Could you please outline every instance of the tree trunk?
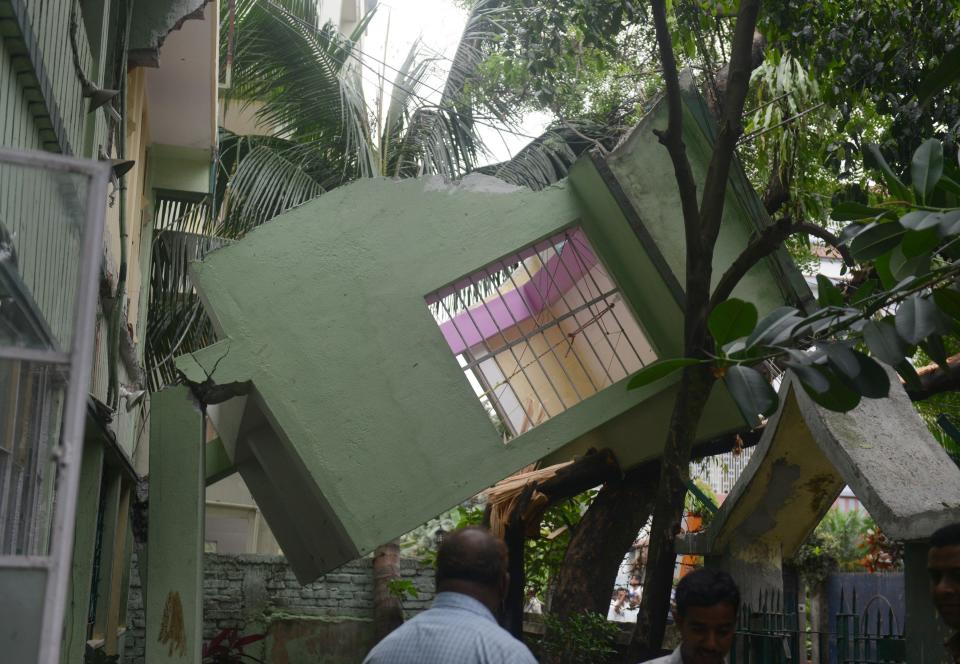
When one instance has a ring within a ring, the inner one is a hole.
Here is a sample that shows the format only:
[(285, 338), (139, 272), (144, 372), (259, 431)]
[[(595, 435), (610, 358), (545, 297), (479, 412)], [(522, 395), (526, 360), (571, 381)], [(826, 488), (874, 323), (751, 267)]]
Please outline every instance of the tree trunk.
[(626, 552), (649, 516), (657, 490), (660, 463), (654, 462), (641, 465), (628, 473), (622, 480), (609, 483), (602, 488), (579, 523), (570, 541), (559, 573), (553, 605), (556, 609), (553, 613), (563, 618), (586, 611), (606, 614), (619, 566)]
[(523, 641), (523, 618), (525, 579), (525, 567), (524, 552), (527, 526), (523, 517), (532, 496), (537, 487), (536, 482), (526, 486), (517, 500), (505, 529), (504, 538), (507, 549), (509, 582), (504, 603), (502, 626), (519, 640)]
[(675, 559), (675, 537), (681, 530), (681, 522), (689, 475), (689, 463), (696, 431), (714, 380), (708, 368), (697, 366), (685, 370), (672, 415), (670, 433), (664, 452), (647, 555), (642, 596), (637, 623), (625, 661), (638, 662), (659, 655), (665, 629), (674, 575)]
[(403, 614), (400, 599), (391, 592), (389, 585), (391, 580), (400, 578), (400, 553), (398, 540), (376, 547), (373, 560), (373, 614), (375, 642), (378, 642), (404, 622)]

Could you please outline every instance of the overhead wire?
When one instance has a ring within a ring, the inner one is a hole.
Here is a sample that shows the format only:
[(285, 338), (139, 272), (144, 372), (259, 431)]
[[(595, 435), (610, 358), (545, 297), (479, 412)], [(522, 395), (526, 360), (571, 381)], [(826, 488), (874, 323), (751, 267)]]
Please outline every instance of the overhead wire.
[[(428, 84), (421, 78), (407, 76), (405, 72), (376, 57), (371, 55), (360, 49), (356, 42), (350, 42), (350, 47), (347, 51), (347, 55), (357, 61), (360, 65), (374, 74), (378, 79), (395, 87), (421, 102), (428, 108), (441, 109), (439, 105), (390, 79), (364, 61), (364, 57), (398, 74), (405, 76), (414, 83), (443, 96), (444, 92)], [(330, 36), (324, 34), (322, 30), (283, 8), (272, 0), (266, 0), (266, 3), (303, 27), (311, 31), (315, 37), (325, 40), (328, 46), (335, 45)], [(502, 132), (533, 140), (541, 137), (524, 133), (516, 130), (482, 121), (471, 115), (470, 121)], [(445, 112), (462, 119), (466, 117), (452, 109), (444, 108)]]

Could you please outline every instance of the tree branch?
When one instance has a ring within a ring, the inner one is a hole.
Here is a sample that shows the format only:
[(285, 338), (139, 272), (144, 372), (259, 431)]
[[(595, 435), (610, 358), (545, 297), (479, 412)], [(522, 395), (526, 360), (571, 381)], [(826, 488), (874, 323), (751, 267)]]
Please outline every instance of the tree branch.
[(801, 222), (797, 224), (797, 232), (804, 232), (822, 240), (828, 245), (834, 248), (840, 255), (845, 264), (849, 267), (853, 267), (855, 262), (847, 247), (843, 245), (838, 237), (821, 226), (807, 222)]
[(948, 372), (934, 364), (916, 369), (920, 380), (921, 388), (916, 390), (906, 389), (908, 395), (913, 401), (923, 400), (944, 392), (960, 390), (960, 353), (947, 358)]
[(723, 203), (732, 162), (737, 144), (743, 131), (742, 115), (752, 71), (752, 57), (755, 29), (761, 2), (760, 0), (742, 0), (733, 40), (726, 92), (723, 99), (719, 131), (708, 168), (700, 205), (701, 226), (704, 245), (712, 249), (718, 234), (723, 215)]
[(817, 237), (836, 249), (848, 265), (854, 265), (852, 257), (846, 247), (841, 244), (839, 238), (825, 229), (809, 222), (794, 222), (788, 217), (783, 217), (767, 227), (753, 239), (722, 275), (710, 300), (710, 310), (729, 297), (742, 279), (759, 261), (776, 251), (791, 234), (804, 233)]
[(666, 131), (654, 130), (661, 144), (665, 146), (671, 158), (678, 186), (683, 217), (688, 254), (692, 243), (699, 245), (699, 209), (697, 205), (697, 190), (691, 166), (687, 158), (683, 139), (682, 102), (678, 71), (666, 17), (666, 0), (653, 0), (652, 11), (658, 47), (662, 63), (668, 108), (668, 123)]

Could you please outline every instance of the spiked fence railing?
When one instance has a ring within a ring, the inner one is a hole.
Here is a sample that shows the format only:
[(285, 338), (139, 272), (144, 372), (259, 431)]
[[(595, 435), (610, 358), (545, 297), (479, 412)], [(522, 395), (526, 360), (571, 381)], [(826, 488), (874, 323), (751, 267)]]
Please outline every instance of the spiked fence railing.
[[(731, 664), (780, 664), (808, 662), (812, 664), (903, 664), (906, 660), (906, 644), (903, 631), (889, 602), (881, 595), (875, 595), (859, 610), (857, 594), (855, 588), (849, 596), (841, 589), (839, 610), (832, 618), (834, 632), (818, 632), (807, 629), (801, 630), (799, 616), (794, 607), (785, 602), (781, 593), (776, 591), (760, 592), (754, 605), (742, 604), (738, 617), (736, 638), (729, 660)], [(814, 648), (814, 641), (820, 647)]]

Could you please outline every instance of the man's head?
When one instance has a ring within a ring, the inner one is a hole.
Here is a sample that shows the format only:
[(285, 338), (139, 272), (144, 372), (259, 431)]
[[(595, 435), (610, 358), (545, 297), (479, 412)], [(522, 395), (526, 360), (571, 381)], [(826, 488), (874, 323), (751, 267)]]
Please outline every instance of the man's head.
[(941, 617), (948, 626), (955, 630), (960, 630), (960, 523), (941, 528), (931, 536), (927, 565), (931, 583), (931, 592), (934, 603)]
[(628, 591), (624, 587), (617, 587), (615, 594), (615, 598), (618, 600), (625, 600), (628, 596)]
[(506, 591), (508, 582), (507, 563), (507, 551), (503, 542), (492, 535), (486, 529), (478, 527), (468, 527), (446, 534), (438, 550), (436, 580), (438, 592), (457, 592), (471, 596), (483, 603), (494, 612), (498, 611)]
[(641, 582), (639, 577), (635, 575), (630, 577), (629, 585), (635, 587), (639, 586)]
[(740, 599), (739, 590), (728, 573), (701, 568), (687, 574), (678, 584), (676, 590), (676, 621), (681, 637), (681, 653), (684, 664), (719, 664), (732, 648)]

